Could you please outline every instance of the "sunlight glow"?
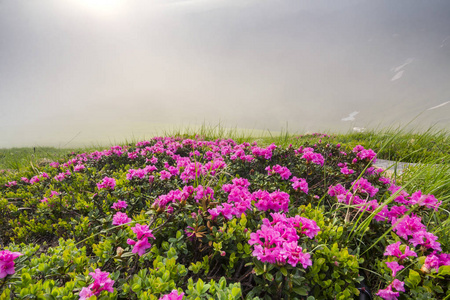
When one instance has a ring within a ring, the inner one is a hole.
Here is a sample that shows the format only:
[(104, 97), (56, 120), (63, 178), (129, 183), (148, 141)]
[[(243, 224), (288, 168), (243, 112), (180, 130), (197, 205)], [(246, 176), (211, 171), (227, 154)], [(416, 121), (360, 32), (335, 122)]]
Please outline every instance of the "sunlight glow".
[(73, 3), (93, 13), (95, 13), (101, 15), (105, 15), (116, 14), (120, 12), (123, 7), (124, 9), (125, 0), (72, 0)]

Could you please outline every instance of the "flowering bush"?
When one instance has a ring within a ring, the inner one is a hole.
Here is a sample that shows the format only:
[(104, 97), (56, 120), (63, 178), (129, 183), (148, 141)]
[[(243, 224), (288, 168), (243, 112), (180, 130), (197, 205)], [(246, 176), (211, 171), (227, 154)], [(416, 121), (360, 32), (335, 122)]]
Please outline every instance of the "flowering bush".
[(352, 299), (370, 289), (376, 299), (409, 299), (442, 298), (449, 295), (450, 256), (449, 229), (444, 221), (449, 217), (441, 201), (420, 191), (408, 191), (373, 168), (371, 164), (376, 158), (376, 153), (359, 145), (351, 149), (324, 143), (283, 148), (273, 144), (266, 147), (224, 139), (212, 141), (174, 137), (157, 138), (134, 145), (115, 146), (103, 151), (75, 154), (70, 159), (15, 173), (2, 174), (0, 178), (0, 298), (17, 297), (88, 299), (92, 296), (109, 299)]

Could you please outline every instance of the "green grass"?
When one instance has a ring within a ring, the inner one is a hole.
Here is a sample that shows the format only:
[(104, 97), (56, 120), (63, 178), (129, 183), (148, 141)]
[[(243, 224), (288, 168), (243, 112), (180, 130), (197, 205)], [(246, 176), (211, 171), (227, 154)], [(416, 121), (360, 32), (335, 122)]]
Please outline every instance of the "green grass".
[[(193, 138), (200, 137), (207, 140), (222, 139), (232, 139), (239, 143), (256, 141), (259, 145), (264, 146), (274, 143), (282, 147), (293, 145), (293, 147), (321, 142), (326, 143), (341, 144), (343, 148), (348, 150), (359, 144), (378, 153), (378, 158), (398, 161), (418, 163), (418, 167), (410, 167), (399, 180), (404, 184), (409, 181), (412, 189), (420, 189), (425, 193), (432, 193), (446, 204), (450, 202), (450, 151), (450, 136), (448, 131), (431, 128), (422, 132), (397, 128), (392, 128), (377, 130), (371, 130), (363, 133), (327, 134), (326, 136), (314, 134), (291, 134), (286, 130), (276, 133), (268, 131), (240, 129), (236, 128), (226, 128), (220, 125), (213, 126), (204, 125), (200, 127), (184, 128), (175, 129), (164, 133), (165, 136), (181, 136), (187, 138)], [(36, 166), (45, 162), (68, 158), (71, 152), (81, 153), (108, 148), (107, 146), (93, 145), (83, 148), (65, 148), (37, 147), (0, 149), (0, 172), (6, 172), (3, 170), (15, 171)], [(137, 142), (135, 137), (118, 144), (133, 144)]]

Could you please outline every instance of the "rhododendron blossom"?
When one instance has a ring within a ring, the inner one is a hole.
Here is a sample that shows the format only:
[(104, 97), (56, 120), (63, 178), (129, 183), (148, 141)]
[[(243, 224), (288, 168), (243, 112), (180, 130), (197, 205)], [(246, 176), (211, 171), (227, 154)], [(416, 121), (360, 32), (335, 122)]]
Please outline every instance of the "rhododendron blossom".
[(412, 205), (418, 204), (420, 206), (425, 206), (428, 208), (433, 208), (436, 212), (438, 208), (442, 203), (442, 201), (438, 202), (438, 200), (432, 195), (422, 195), (422, 193), (420, 190), (415, 192), (409, 197), (409, 204)]
[(271, 168), (270, 166), (266, 167), (265, 169), (268, 173), (269, 177), (270, 176), (276, 173), (280, 175), (282, 179), (287, 180), (288, 180), (291, 175), (292, 175), (289, 169), (286, 167), (278, 165), (276, 165)]
[(94, 271), (89, 273), (94, 280), (95, 281), (86, 288), (85, 286), (80, 292), (79, 296), (80, 296), (79, 300), (85, 300), (92, 296), (97, 296), (103, 291), (107, 291), (113, 294), (114, 290), (113, 286), (115, 281), (108, 277), (110, 274), (107, 272), (102, 272), (99, 268)]
[[(385, 289), (379, 290), (377, 294), (375, 294), (386, 300), (397, 300), (400, 295), (399, 291), (404, 292), (405, 292), (404, 286), (404, 282), (401, 281), (397, 279), (394, 279), (392, 283)], [(391, 290), (394, 288), (396, 291)]]
[(116, 226), (119, 225), (125, 224), (131, 222), (131, 218), (128, 217), (126, 213), (118, 212), (113, 216), (113, 220), (112, 225)]
[(116, 210), (125, 209), (128, 205), (125, 201), (121, 200), (119, 200), (111, 206), (111, 208)]
[(116, 183), (115, 179), (114, 178), (104, 177), (102, 182), (101, 183), (97, 183), (97, 186), (99, 190), (102, 189), (110, 189), (114, 190)]
[(413, 232), (413, 237), (409, 240), (411, 244), (413, 244), (415, 248), (416, 246), (420, 245), (428, 249), (432, 249), (440, 251), (442, 251), (441, 247), (439, 242), (437, 242), (437, 236), (424, 230), (420, 230), (420, 231)]
[(294, 190), (298, 191), (299, 190), (303, 191), (304, 193), (308, 194), (309, 189), (308, 188), (308, 184), (304, 178), (298, 178), (294, 176), (290, 181), (293, 182), (292, 186)]
[(412, 215), (412, 217), (405, 215), (405, 216), (399, 219), (394, 218), (392, 219), (393, 229), (399, 236), (405, 239), (408, 239), (408, 236), (412, 236), (414, 232), (422, 231), (425, 230), (425, 226), (421, 222), (421, 218), (416, 216)]
[(412, 251), (407, 245), (403, 253), (400, 249), (401, 242), (400, 241), (396, 242), (396, 243), (388, 245), (384, 254), (386, 256), (394, 256), (402, 260), (406, 259), (408, 257), (417, 257), (417, 256), (416, 252)]
[(13, 275), (15, 272), (15, 265), (14, 260), (23, 254), (19, 252), (12, 252), (8, 250), (3, 250), (1, 251), (0, 252), (0, 279), (4, 278), (8, 275)]
[(388, 267), (389, 268), (390, 268), (392, 272), (391, 276), (394, 277), (396, 276), (397, 272), (403, 269), (405, 267), (403, 266), (398, 264), (398, 262), (394, 261), (392, 262), (385, 262)]
[(167, 294), (159, 298), (159, 300), (182, 300), (184, 295), (184, 293), (183, 292), (179, 293), (178, 292), (177, 290), (171, 290), (173, 291), (169, 294)]
[(287, 212), (288, 210), (290, 199), (288, 194), (284, 192), (276, 191), (272, 193), (268, 193), (267, 191), (263, 191), (259, 190), (259, 191), (253, 193), (252, 198), (255, 202), (255, 207), (263, 211), (271, 210), (277, 212), (281, 210)]
[(152, 230), (149, 230), (148, 225), (146, 225), (136, 224), (135, 227), (131, 227), (132, 231), (136, 234), (137, 241), (130, 239), (127, 240), (127, 244), (134, 246), (132, 250), (132, 253), (136, 253), (140, 256), (141, 256), (145, 253), (146, 249), (151, 248), (151, 244), (147, 241), (149, 237), (155, 239), (155, 238), (152, 233)]
[[(301, 237), (298, 236), (296, 227), (300, 227), (297, 218), (287, 218), (285, 214), (271, 213), (273, 221), (271, 223), (267, 218), (263, 219), (263, 223), (260, 229), (250, 235), (249, 245), (253, 245), (254, 249), (252, 255), (256, 257), (262, 262), (268, 262), (274, 264), (282, 264), (289, 263), (294, 267), (300, 262), (304, 268), (312, 265), (309, 253), (304, 253), (302, 248), (298, 244), (297, 240)], [(318, 233), (309, 232), (312, 237)], [(305, 217), (302, 222), (308, 223)], [(312, 231), (316, 231), (315, 227)]]

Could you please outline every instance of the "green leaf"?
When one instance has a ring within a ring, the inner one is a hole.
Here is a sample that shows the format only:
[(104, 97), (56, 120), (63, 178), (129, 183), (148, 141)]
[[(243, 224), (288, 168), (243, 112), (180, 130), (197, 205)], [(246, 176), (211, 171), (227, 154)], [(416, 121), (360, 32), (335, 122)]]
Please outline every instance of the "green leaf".
[(275, 280), (274, 279), (273, 275), (270, 273), (265, 273), (264, 277), (268, 280), (271, 281)]
[(410, 270), (408, 280), (409, 278), (410, 283), (415, 287), (421, 282), (421, 278), (419, 273), (413, 270)]
[(300, 287), (296, 288), (293, 288), (293, 291), (297, 294), (303, 296), (307, 296), (308, 294), (307, 290), (305, 288), (301, 288)]
[(204, 285), (204, 281), (203, 283), (202, 279), (199, 278), (196, 285), (196, 289), (199, 294), (200, 295), (201, 295), (203, 290)]
[(235, 287), (232, 289), (232, 296), (235, 298), (239, 296), (241, 292), (241, 290), (239, 288)]
[(285, 267), (281, 267), (280, 269), (281, 273), (285, 276), (287, 276), (287, 269)]
[(445, 265), (447, 266), (443, 266), (439, 267), (439, 269), (438, 274), (441, 275), (445, 276), (446, 275), (450, 275), (450, 265)]

